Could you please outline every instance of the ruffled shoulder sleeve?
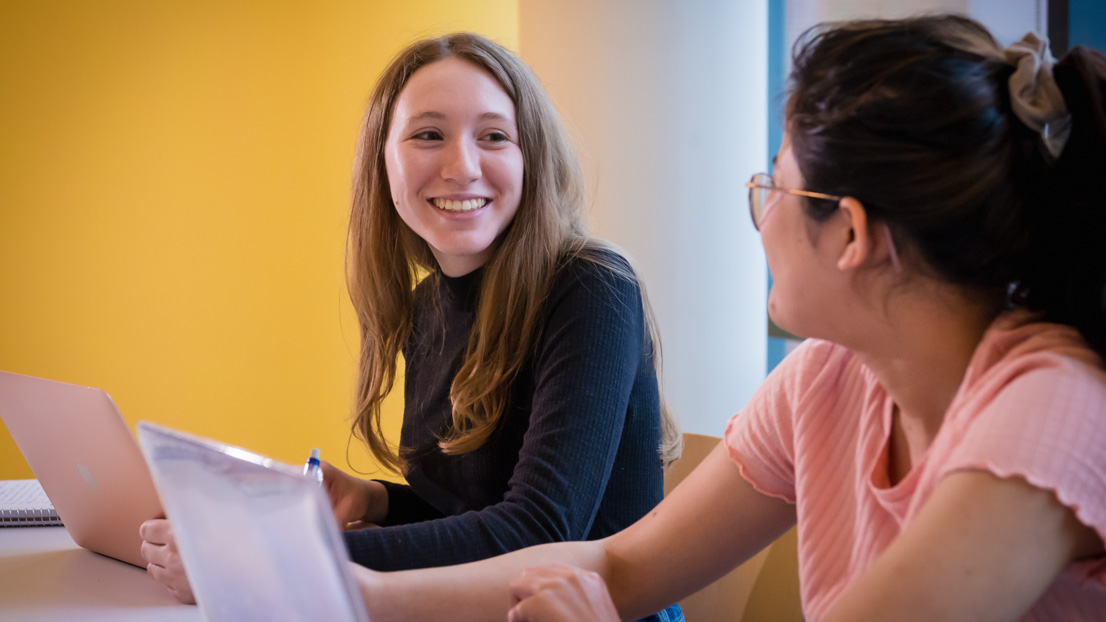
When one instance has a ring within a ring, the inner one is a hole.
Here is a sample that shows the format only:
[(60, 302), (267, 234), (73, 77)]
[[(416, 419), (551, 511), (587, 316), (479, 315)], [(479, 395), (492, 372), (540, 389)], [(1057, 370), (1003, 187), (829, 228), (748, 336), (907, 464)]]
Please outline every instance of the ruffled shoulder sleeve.
[(800, 417), (818, 416), (817, 405), (811, 403), (810, 397), (832, 387), (833, 382), (844, 369), (852, 355), (847, 349), (829, 342), (811, 339), (804, 342), (775, 368), (744, 408), (729, 420), (724, 437), (729, 456), (738, 466), (743, 476), (761, 493), (792, 503), (796, 501), (795, 447)]

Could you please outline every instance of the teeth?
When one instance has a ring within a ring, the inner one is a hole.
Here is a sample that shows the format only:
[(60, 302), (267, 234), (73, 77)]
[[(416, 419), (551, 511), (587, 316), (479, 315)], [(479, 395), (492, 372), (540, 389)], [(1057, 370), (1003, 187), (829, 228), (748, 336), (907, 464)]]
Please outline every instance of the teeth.
[(440, 209), (452, 212), (468, 212), (482, 207), (487, 204), (488, 200), (484, 198), (472, 199), (459, 201), (444, 199), (433, 199), (433, 204)]

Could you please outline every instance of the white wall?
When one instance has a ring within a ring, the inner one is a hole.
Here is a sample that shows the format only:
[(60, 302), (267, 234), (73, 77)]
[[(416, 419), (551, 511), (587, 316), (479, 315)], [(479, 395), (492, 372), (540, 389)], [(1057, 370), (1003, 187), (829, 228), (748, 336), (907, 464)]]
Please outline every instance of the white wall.
[(766, 270), (760, 242), (748, 219), (746, 182), (752, 173), (766, 169), (767, 131), (767, 0), (571, 0), (551, 1), (523, 0), (520, 5), (520, 53), (541, 78), (578, 141), (589, 184), (592, 207), (589, 220), (594, 233), (623, 247), (634, 260), (648, 288), (663, 338), (665, 396), (686, 431), (720, 435), (729, 416), (740, 409), (765, 376)]

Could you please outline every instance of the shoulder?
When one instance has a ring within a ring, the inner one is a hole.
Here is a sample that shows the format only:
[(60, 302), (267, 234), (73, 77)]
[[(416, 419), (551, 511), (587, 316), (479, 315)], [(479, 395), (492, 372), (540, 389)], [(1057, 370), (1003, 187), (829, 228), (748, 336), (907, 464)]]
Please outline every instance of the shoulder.
[(541, 300), (540, 320), (541, 324), (536, 343), (540, 351), (549, 348), (559, 351), (565, 347), (596, 348), (601, 347), (636, 352), (643, 342), (650, 343), (649, 324), (641, 287), (629, 263), (621, 254), (609, 249), (589, 247), (562, 257), (552, 277), (547, 293)]
[(959, 440), (950, 451), (952, 458), (948, 468), (985, 465), (988, 469), (1007, 474), (1026, 468), (1043, 469), (1059, 479), (1062, 471), (1092, 456), (1098, 470), (1106, 466), (1106, 416), (1106, 373), (1099, 358), (1089, 349), (1075, 330), (1065, 326), (1040, 322), (1011, 322), (1001, 318), (983, 339), (970, 365), (961, 392), (950, 409), (945, 421), (956, 433), (949, 437)]
[(984, 470), (1001, 478), (1019, 476), (1034, 487), (1052, 491), (1061, 503), (1073, 509), (1081, 522), (1106, 535), (1106, 479), (1087, 475), (1106, 471), (1106, 373), (1098, 356), (1085, 344), (1077, 331), (1062, 325), (1028, 321), (1013, 322), (1001, 319), (984, 339), (970, 367), (962, 392), (947, 415), (945, 425), (949, 427), (944, 458), (935, 467), (938, 477), (962, 470)]
[(1038, 392), (1043, 384), (1062, 388), (1066, 391), (1076, 386), (1086, 386), (1086, 390), (1096, 393), (1106, 390), (1106, 375), (1102, 361), (1074, 328), (1064, 325), (1038, 321), (1028, 312), (1016, 312), (1003, 315), (994, 322), (979, 345), (966, 373), (964, 383), (967, 391), (979, 397), (995, 396), (1001, 393), (1021, 392), (1023, 386), (1033, 385)]
[(821, 430), (828, 426), (845, 429), (858, 424), (865, 412), (864, 404), (873, 403), (873, 398), (884, 391), (874, 376), (848, 348), (828, 341), (808, 338), (773, 369), (742, 410), (731, 419), (731, 425), (739, 421), (744, 425), (765, 426), (779, 430), (783, 436), (791, 436), (809, 425)]
[(628, 259), (614, 248), (598, 243), (594, 243), (578, 251), (563, 255), (560, 260), (554, 276), (554, 285), (561, 284), (575, 280), (589, 282), (629, 283), (637, 287), (638, 278)]
[(824, 386), (840, 389), (856, 382), (846, 382), (851, 379), (864, 386), (875, 379), (850, 349), (832, 342), (818, 339), (807, 339), (785, 358), (770, 374), (766, 384), (773, 385), (791, 395), (793, 399), (808, 393), (813, 389)]
[(639, 314), (642, 303), (641, 285), (629, 261), (617, 251), (606, 246), (594, 245), (573, 253), (562, 258), (553, 276), (546, 305), (552, 307), (567, 303), (572, 307), (587, 306), (613, 307), (620, 311), (635, 311)]
[(815, 410), (821, 416), (825, 410), (838, 402), (837, 395), (853, 386), (863, 390), (868, 387), (870, 379), (867, 371), (849, 349), (831, 342), (815, 339), (808, 339), (803, 342), (772, 370), (741, 412), (734, 416), (734, 420), (758, 416), (793, 419), (807, 410)]

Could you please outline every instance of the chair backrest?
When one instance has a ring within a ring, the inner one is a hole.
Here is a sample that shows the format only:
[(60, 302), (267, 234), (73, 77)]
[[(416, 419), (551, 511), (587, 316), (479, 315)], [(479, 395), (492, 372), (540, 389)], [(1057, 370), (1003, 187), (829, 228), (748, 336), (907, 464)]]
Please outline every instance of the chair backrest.
[[(795, 532), (791, 530), (774, 543), (715, 582), (679, 601), (688, 622), (724, 621), (746, 622), (774, 621), (785, 622), (802, 622), (802, 615), (799, 600)], [(665, 475), (665, 495), (672, 491), (722, 440), (718, 437), (689, 433), (685, 433), (682, 457), (671, 465)]]

